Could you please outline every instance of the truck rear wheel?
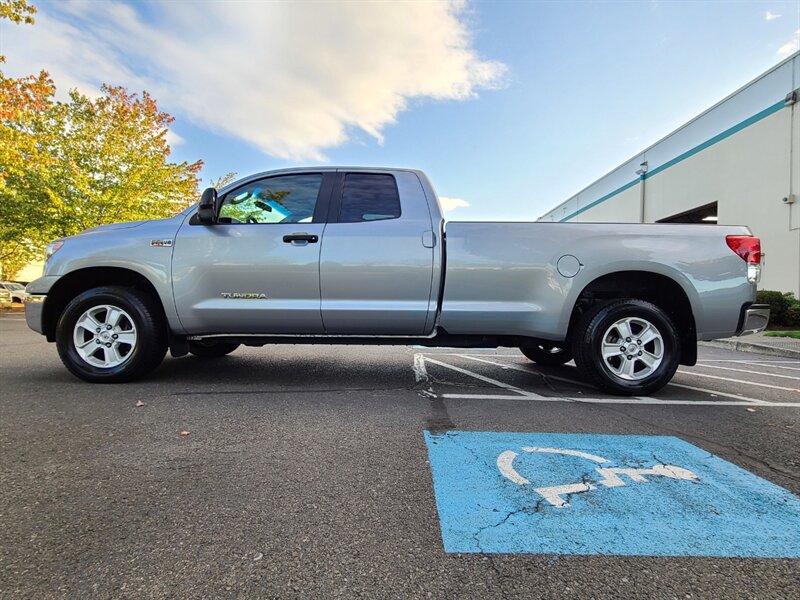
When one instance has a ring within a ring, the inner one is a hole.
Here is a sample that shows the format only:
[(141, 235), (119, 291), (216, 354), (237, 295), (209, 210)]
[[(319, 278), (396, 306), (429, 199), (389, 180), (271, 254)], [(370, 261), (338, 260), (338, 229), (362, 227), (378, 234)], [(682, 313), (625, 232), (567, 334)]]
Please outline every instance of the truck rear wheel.
[(83, 380), (98, 383), (126, 382), (146, 375), (161, 363), (167, 348), (166, 324), (162, 322), (161, 312), (156, 300), (149, 295), (136, 289), (118, 286), (105, 286), (91, 289), (74, 298), (66, 307), (58, 321), (56, 332), (56, 342), (60, 358), (69, 371)]
[(658, 391), (670, 381), (678, 368), (680, 356), (680, 339), (675, 325), (666, 313), (654, 304), (639, 299), (621, 299), (602, 304), (587, 312), (578, 322), (573, 333), (572, 350), (578, 369), (587, 375), (594, 384), (616, 395), (647, 395)]
[(545, 343), (544, 342), (536, 345), (524, 347), (520, 347), (520, 351), (530, 360), (539, 364), (551, 366), (559, 366), (569, 362), (572, 358), (572, 354), (568, 347)]

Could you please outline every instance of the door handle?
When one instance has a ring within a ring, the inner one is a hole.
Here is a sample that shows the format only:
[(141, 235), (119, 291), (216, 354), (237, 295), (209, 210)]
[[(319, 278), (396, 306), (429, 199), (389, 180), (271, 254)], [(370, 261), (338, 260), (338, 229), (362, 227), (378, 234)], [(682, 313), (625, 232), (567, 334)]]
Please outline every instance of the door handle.
[(300, 233), (283, 235), (283, 242), (286, 243), (302, 242), (311, 243), (317, 243), (319, 239), (317, 235), (313, 234)]

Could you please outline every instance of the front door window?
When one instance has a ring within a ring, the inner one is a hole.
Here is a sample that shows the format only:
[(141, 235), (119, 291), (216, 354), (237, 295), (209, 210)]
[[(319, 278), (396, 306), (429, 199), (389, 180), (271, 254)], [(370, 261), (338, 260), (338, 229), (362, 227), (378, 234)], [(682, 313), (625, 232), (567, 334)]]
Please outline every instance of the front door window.
[(276, 224), (311, 223), (313, 218), (323, 177), (323, 174), (299, 174), (273, 177), (248, 183), (226, 194), (223, 200), (218, 221), (223, 224)]

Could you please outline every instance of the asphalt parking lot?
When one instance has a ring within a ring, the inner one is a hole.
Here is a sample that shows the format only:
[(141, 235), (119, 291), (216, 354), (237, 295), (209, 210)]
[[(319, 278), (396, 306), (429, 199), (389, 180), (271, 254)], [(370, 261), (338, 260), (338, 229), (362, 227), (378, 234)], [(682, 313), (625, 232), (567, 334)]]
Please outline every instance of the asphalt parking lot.
[[(800, 525), (794, 506), (800, 486), (800, 361), (703, 347), (697, 368), (681, 368), (673, 383), (654, 397), (616, 399), (583, 384), (572, 366), (540, 368), (512, 349), (470, 351), (403, 347), (285, 346), (242, 348), (224, 359), (168, 358), (150, 379), (130, 385), (89, 385), (74, 379), (61, 365), (54, 347), (27, 329), (21, 317), (2, 316), (0, 328), (0, 597), (212, 597), (657, 598), (790, 598), (800, 589), (800, 561), (792, 534)], [(613, 467), (615, 452), (630, 442), (631, 461), (618, 468), (591, 468), (606, 473), (604, 481), (581, 476), (580, 489), (529, 484), (555, 462), (525, 463), (537, 451), (548, 459), (579, 455)], [(485, 487), (506, 498), (523, 488), (537, 499), (517, 510), (481, 504), (485, 473), (494, 473)], [(695, 536), (722, 504), (736, 514), (725, 522), (733, 528)], [(624, 533), (640, 510), (637, 540)], [(714, 484), (712, 497), (695, 496), (708, 481)], [(474, 525), (489, 513), (496, 515), (489, 526)], [(644, 446), (656, 459), (633, 456)], [(610, 497), (622, 508), (609, 518)]]

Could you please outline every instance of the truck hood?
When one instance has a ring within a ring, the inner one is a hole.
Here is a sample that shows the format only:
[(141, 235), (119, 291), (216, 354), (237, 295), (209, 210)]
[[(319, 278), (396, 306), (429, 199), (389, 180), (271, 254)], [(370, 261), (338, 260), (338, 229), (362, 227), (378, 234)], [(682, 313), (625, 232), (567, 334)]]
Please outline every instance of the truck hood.
[(117, 223), (103, 225), (88, 229), (80, 233), (80, 235), (89, 233), (93, 233), (126, 229), (137, 227), (149, 222), (149, 220), (142, 220), (140, 221), (136, 221)]

